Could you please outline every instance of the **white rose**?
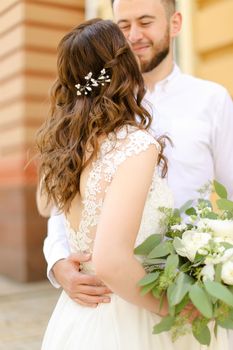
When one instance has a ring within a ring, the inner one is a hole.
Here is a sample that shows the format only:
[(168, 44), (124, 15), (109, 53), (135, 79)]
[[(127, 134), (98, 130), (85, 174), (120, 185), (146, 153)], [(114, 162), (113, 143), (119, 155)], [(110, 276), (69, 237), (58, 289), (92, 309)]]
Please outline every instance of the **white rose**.
[(232, 259), (233, 257), (233, 248), (232, 248), (225, 250), (225, 251), (222, 257), (221, 256), (221, 260), (220, 262), (222, 263)]
[(223, 263), (233, 258), (233, 248), (227, 249), (226, 250), (223, 248), (225, 250), (216, 253), (212, 255), (206, 257), (205, 261), (205, 264), (216, 264)]
[(206, 229), (207, 228), (207, 224), (205, 220), (206, 219), (200, 219), (197, 224), (198, 231), (199, 229), (200, 231)]
[(225, 262), (222, 267), (221, 277), (224, 283), (226, 283), (228, 285), (233, 285), (233, 261), (230, 260)]
[(213, 281), (214, 280), (215, 272), (214, 265), (210, 264), (208, 264), (203, 267), (201, 271), (201, 275), (203, 276), (203, 281), (209, 280)]
[(183, 233), (182, 238), (182, 239), (177, 238), (180, 241), (181, 247), (177, 248), (175, 248), (178, 254), (181, 256), (187, 257), (190, 261), (194, 261), (195, 256), (198, 250), (208, 244), (209, 240), (211, 239), (211, 235), (208, 233), (199, 232), (193, 231), (187, 231)]
[(218, 220), (206, 219), (201, 220), (213, 231), (213, 235), (217, 237), (221, 237), (223, 240), (233, 244), (233, 220)]

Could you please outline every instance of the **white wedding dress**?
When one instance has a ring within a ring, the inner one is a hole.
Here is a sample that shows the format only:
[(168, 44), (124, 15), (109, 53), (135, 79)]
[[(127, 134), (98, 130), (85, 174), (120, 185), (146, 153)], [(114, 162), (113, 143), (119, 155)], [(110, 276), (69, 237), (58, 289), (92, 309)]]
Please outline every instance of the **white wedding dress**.
[[(171, 340), (170, 334), (166, 332), (159, 335), (152, 335), (153, 324), (160, 322), (160, 317), (148, 311), (127, 302), (115, 294), (111, 294), (111, 301), (108, 305), (103, 303), (94, 308), (81, 306), (69, 298), (63, 290), (48, 325), (43, 341), (42, 350), (174, 350), (203, 350), (208, 348), (201, 346), (191, 335), (180, 337), (174, 344)], [(72, 251), (92, 252), (94, 236), (105, 194), (118, 168), (126, 159), (146, 150), (152, 144), (159, 146), (152, 136), (147, 132), (139, 130), (131, 126), (122, 128), (117, 134), (117, 141), (112, 134), (103, 142), (97, 159), (93, 164), (88, 178), (83, 206), (83, 210), (78, 232), (71, 229), (67, 222), (67, 233), (70, 246)], [(160, 224), (162, 214), (157, 209), (162, 206), (169, 207), (173, 206), (173, 199), (165, 181), (161, 179), (155, 169), (150, 189), (147, 198), (135, 247), (153, 233), (161, 233), (163, 229)], [(225, 330), (219, 330), (218, 343), (214, 337), (209, 350), (228, 350), (227, 338)], [(83, 270), (94, 274), (94, 268), (90, 262), (83, 265)]]

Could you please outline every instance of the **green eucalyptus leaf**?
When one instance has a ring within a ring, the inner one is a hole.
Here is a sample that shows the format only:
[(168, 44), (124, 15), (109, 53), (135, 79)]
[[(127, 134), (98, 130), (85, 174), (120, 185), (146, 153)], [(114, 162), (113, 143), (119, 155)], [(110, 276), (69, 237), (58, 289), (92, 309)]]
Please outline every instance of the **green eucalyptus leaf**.
[(219, 199), (216, 202), (219, 209), (222, 210), (230, 211), (233, 210), (233, 202), (227, 199), (223, 198)]
[(229, 211), (228, 211), (224, 214), (226, 214), (226, 219), (231, 220), (233, 220), (233, 210)]
[(170, 252), (170, 242), (166, 241), (165, 241), (154, 247), (154, 249), (149, 253), (148, 257), (149, 259), (153, 258), (157, 258), (167, 256)]
[(202, 255), (197, 252), (195, 256), (193, 264), (195, 265), (193, 266), (197, 266), (199, 265), (205, 260), (205, 256)]
[(233, 320), (229, 319), (225, 319), (227, 320), (217, 320), (217, 324), (223, 328), (228, 329), (233, 329)]
[(154, 234), (150, 236), (144, 241), (144, 242), (134, 249), (134, 253), (137, 255), (148, 255), (152, 249), (160, 243), (163, 237), (163, 235), (159, 234)]
[(189, 271), (190, 269), (191, 263), (192, 262), (188, 261), (187, 262), (183, 264), (179, 267), (180, 271), (185, 272)]
[(169, 313), (170, 316), (175, 316), (176, 312), (176, 307), (174, 306), (170, 306), (170, 304), (168, 309)]
[(144, 295), (150, 292), (155, 286), (156, 285), (156, 281), (153, 282), (142, 287), (140, 292), (142, 296), (143, 295)]
[(226, 249), (228, 249), (233, 248), (233, 244), (232, 244), (228, 242), (221, 242), (221, 245)]
[(175, 322), (175, 317), (170, 315), (163, 318), (162, 318), (161, 322), (154, 326), (153, 330), (153, 334), (158, 334), (165, 331), (169, 331), (172, 327)]
[(160, 301), (159, 306), (159, 310), (162, 310), (162, 308), (164, 304), (164, 294), (162, 293), (159, 300)]
[(177, 237), (175, 237), (173, 241), (173, 246), (175, 250), (178, 250), (183, 248), (183, 245), (181, 239)]
[(179, 258), (177, 254), (172, 254), (168, 256), (165, 267), (165, 271), (168, 272), (168, 270), (171, 274), (172, 273), (177, 269), (179, 262)]
[(200, 344), (209, 346), (210, 344), (211, 339), (211, 335), (209, 329), (207, 325), (203, 325), (203, 326), (200, 330), (200, 327), (198, 330), (193, 327), (192, 330), (194, 336)]
[(161, 296), (161, 290), (155, 285), (152, 290), (152, 295), (157, 299), (159, 299)]
[(187, 293), (180, 303), (177, 306), (176, 304), (175, 310), (175, 314), (179, 314), (185, 307), (190, 301), (190, 299), (188, 293)]
[(191, 300), (194, 305), (201, 313), (205, 318), (209, 319), (213, 317), (213, 309), (212, 304), (209, 298), (209, 297), (203, 288), (196, 284), (195, 284), (191, 286), (189, 292), (189, 296)]
[(196, 215), (197, 214), (195, 208), (192, 207), (188, 209), (185, 211), (185, 214), (189, 216), (194, 215)]
[(199, 198), (198, 201), (199, 204), (204, 205), (206, 206), (204, 207), (208, 207), (212, 208), (212, 204), (210, 200), (202, 198)]
[(193, 200), (188, 200), (188, 201), (184, 203), (185, 204), (181, 206), (179, 210), (180, 213), (184, 213), (186, 210), (190, 208), (193, 202)]
[(180, 214), (180, 210), (176, 208), (175, 208), (173, 212), (173, 216), (176, 218), (180, 218), (181, 217)]
[(153, 273), (150, 273), (144, 276), (138, 283), (139, 286), (145, 286), (152, 283), (153, 282), (155, 282), (159, 276), (160, 273), (157, 271)]
[(232, 307), (233, 307), (233, 296), (230, 290), (225, 286), (217, 282), (208, 280), (204, 282), (204, 285), (207, 292), (212, 296), (222, 301), (226, 304)]
[(228, 318), (233, 321), (233, 309), (231, 309), (228, 314)]
[(228, 318), (232, 320), (233, 322), (233, 309), (231, 309), (228, 314)]
[(158, 259), (160, 258), (156, 259), (157, 258), (153, 259), (145, 259), (144, 263), (150, 265), (165, 265), (167, 260), (165, 259)]
[(205, 218), (212, 219), (218, 219), (219, 215), (213, 212), (210, 212), (206, 214), (205, 217)]
[(218, 263), (220, 264), (216, 264), (215, 267), (215, 279), (214, 277), (215, 282), (217, 282), (221, 283), (221, 276), (222, 268), (222, 264)]
[(180, 272), (174, 284), (174, 287), (171, 292), (170, 297), (170, 305), (173, 306), (178, 305), (189, 291), (190, 287), (193, 283), (193, 279), (187, 275), (182, 272)]
[(215, 180), (213, 181), (214, 189), (215, 191), (220, 198), (224, 198), (226, 199), (228, 195), (227, 196), (227, 191), (225, 187), (221, 184)]
[(175, 288), (175, 283), (172, 283), (172, 285), (171, 283), (167, 289), (167, 298), (169, 306), (170, 307), (174, 307), (174, 305), (172, 305), (172, 299), (171, 297), (173, 293), (173, 291)]

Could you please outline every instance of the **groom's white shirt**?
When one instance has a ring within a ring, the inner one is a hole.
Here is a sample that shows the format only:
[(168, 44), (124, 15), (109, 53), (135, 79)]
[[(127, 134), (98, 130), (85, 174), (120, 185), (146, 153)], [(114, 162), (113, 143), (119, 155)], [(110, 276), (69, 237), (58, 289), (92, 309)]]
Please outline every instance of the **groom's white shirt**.
[[(213, 82), (199, 79), (182, 73), (176, 64), (171, 74), (162, 81), (156, 84), (154, 91), (147, 92), (146, 99), (152, 103), (153, 113), (152, 132), (157, 136), (165, 134), (169, 136), (173, 143), (173, 147), (167, 145), (165, 153), (168, 159), (168, 183), (173, 192), (177, 208), (189, 199), (196, 198), (198, 194), (197, 190), (209, 181), (216, 179), (227, 187), (229, 196), (233, 199), (233, 102), (225, 88)], [(52, 215), (48, 222), (48, 235), (44, 243), (44, 254), (48, 264), (48, 278), (55, 287), (59, 287), (51, 270), (54, 264), (59, 260), (67, 257), (70, 253), (66, 236), (63, 215)]]

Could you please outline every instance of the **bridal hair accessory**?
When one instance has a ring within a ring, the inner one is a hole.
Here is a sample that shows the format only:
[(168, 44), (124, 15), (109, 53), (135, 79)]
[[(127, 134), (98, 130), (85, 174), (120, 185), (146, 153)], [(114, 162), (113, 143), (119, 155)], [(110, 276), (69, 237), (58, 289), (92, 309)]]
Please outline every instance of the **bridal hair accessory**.
[(106, 70), (104, 69), (102, 69), (98, 78), (96, 79), (92, 78), (93, 73), (91, 72), (89, 72), (87, 76), (85, 76), (86, 81), (87, 81), (85, 85), (77, 84), (75, 86), (77, 89), (77, 95), (79, 96), (83, 94), (86, 95), (90, 92), (91, 92), (93, 87), (96, 87), (100, 85), (106, 85), (104, 84), (111, 81), (110, 76), (106, 74)]

